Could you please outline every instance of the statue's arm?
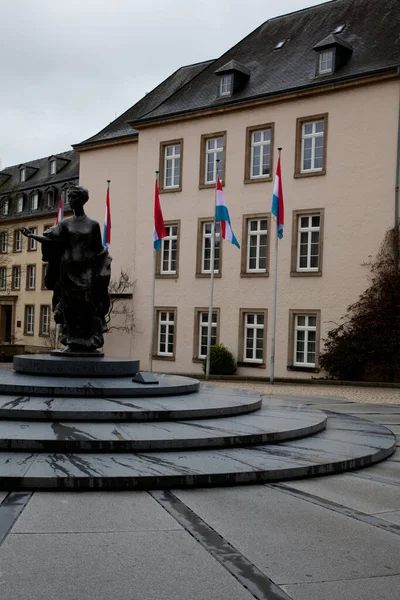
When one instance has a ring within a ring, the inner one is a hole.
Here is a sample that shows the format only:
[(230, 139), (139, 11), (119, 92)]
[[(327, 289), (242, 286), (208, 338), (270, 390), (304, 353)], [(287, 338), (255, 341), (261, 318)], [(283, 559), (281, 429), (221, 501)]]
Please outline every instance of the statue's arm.
[(51, 242), (52, 241), (51, 239), (47, 237), (34, 234), (27, 228), (21, 228), (21, 231), (23, 235), (29, 238), (35, 239), (37, 241), (41, 243), (47, 242)]

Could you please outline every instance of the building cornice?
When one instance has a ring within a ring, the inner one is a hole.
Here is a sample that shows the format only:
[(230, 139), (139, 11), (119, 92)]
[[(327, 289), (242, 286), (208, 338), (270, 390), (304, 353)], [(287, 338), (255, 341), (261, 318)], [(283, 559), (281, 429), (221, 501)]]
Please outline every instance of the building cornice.
[(100, 141), (82, 146), (80, 145), (74, 145), (73, 147), (77, 152), (81, 152), (104, 148), (112, 146), (138, 143), (138, 134), (136, 133), (131, 137), (123, 139), (113, 139), (102, 141)]

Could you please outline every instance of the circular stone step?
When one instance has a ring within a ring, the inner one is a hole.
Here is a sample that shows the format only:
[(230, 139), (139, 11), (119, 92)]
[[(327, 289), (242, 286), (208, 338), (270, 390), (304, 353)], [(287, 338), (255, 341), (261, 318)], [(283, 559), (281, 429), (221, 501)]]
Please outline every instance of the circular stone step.
[(18, 421), (0, 421), (0, 450), (44, 451), (61, 453), (80, 452), (132, 452), (144, 451), (230, 447), (264, 443), (269, 444), (311, 435), (324, 429), (326, 425), (326, 415), (320, 411), (303, 405), (286, 404), (284, 407), (272, 401), (255, 413), (224, 418), (152, 423), (89, 423)]
[(279, 444), (218, 450), (115, 454), (108, 453), (94, 454), (64, 454), (9, 452), (0, 452), (0, 490), (109, 490), (160, 489), (270, 482), (343, 472), (373, 464), (391, 455), (395, 450), (396, 438), (387, 428), (357, 417), (339, 414), (329, 414), (327, 429), (311, 437)]
[(115, 377), (134, 376), (140, 371), (140, 361), (127, 358), (119, 358), (99, 356), (97, 355), (78, 357), (60, 353), (58, 354), (43, 354), (21, 355), (15, 356), (13, 360), (13, 367), (16, 372), (33, 375), (45, 375), (48, 377), (61, 376), (84, 377)]
[(184, 395), (160, 397), (156, 398), (137, 398), (133, 399), (123, 398), (51, 398), (32, 396), (0, 396), (0, 419), (34, 420), (43, 421), (111, 421), (115, 422), (126, 421), (164, 421), (190, 419), (213, 418), (243, 414), (257, 410), (261, 407), (261, 398), (259, 393), (232, 389), (219, 388), (215, 386), (201, 386), (200, 391), (193, 394), (188, 398)]
[(1, 374), (0, 387), (0, 394), (8, 394), (29, 396), (66, 397), (84, 397), (88, 398), (109, 397), (117, 398), (122, 397), (136, 397), (163, 396), (192, 393), (198, 391), (200, 383), (197, 379), (179, 376), (153, 374), (159, 384), (144, 384), (133, 382), (131, 377), (117, 377), (109, 378), (93, 377), (89, 379), (82, 377), (46, 377), (42, 375), (34, 375), (18, 373), (4, 370)]

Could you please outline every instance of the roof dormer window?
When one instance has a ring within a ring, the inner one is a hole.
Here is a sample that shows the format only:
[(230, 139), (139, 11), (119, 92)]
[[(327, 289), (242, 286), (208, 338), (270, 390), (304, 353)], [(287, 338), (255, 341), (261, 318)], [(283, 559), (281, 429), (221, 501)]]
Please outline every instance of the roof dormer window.
[(220, 81), (220, 96), (228, 96), (232, 94), (233, 74), (229, 74), (221, 76)]
[(320, 52), (319, 57), (319, 66), (318, 73), (321, 75), (328, 74), (333, 72), (334, 58), (334, 50), (327, 50)]
[(18, 214), (23, 212), (24, 204), (24, 199), (22, 195), (17, 198), (16, 210)]
[(50, 175), (53, 175), (57, 173), (57, 161), (56, 159), (52, 159), (50, 162)]
[(26, 168), (24, 167), (20, 169), (20, 182), (23, 183), (26, 181)]
[(3, 216), (7, 216), (9, 213), (9, 199), (4, 199), (2, 208), (2, 212)]
[(39, 193), (38, 191), (34, 191), (31, 195), (31, 207), (30, 205), (31, 211), (37, 211), (39, 206)]

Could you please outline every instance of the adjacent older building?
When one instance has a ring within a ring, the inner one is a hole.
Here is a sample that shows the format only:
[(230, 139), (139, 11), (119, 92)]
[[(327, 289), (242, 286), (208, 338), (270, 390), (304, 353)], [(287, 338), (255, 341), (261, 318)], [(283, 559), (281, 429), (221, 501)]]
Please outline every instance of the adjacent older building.
[[(319, 375), (319, 355), (327, 332), (368, 285), (368, 270), (363, 264), (376, 253), (387, 229), (393, 225), (399, 126), (400, 84), (400, 13), (397, 0), (337, 0), (267, 21), (217, 60), (184, 67), (97, 135), (75, 146), (81, 157), (81, 181), (97, 198), (103, 196), (106, 178), (112, 180), (113, 235), (111, 248), (115, 266), (129, 268), (136, 283), (134, 302), (138, 331), (131, 337), (108, 337), (108, 351), (138, 356), (146, 369), (149, 344), (152, 276), (153, 190), (156, 170), (159, 174), (161, 199), (167, 232), (156, 265), (155, 333), (152, 345), (155, 371), (199, 372), (205, 355), (211, 268), (216, 275), (212, 329), (213, 341), (224, 343), (237, 356), (241, 375), (269, 376), (275, 226), (270, 212), (277, 148), (282, 148), (282, 172), (286, 214), (284, 238), (279, 243), (279, 277), (276, 346), (276, 377), (308, 378)], [(217, 174), (221, 177), (234, 231), (241, 244), (241, 250), (218, 239), (214, 266), (210, 260), (210, 236)], [(102, 218), (103, 204), (96, 203), (97, 218)]]
[(77, 184), (79, 180), (79, 155), (73, 150), (7, 168), (0, 172), (0, 351), (4, 354), (8, 354), (11, 345), (21, 347), (27, 351), (43, 350), (51, 345), (51, 332), (53, 325), (51, 308), (52, 292), (45, 289), (44, 283), (45, 265), (42, 261), (40, 245), (35, 240), (24, 237), (20, 231), (21, 227), (27, 227), (39, 235), (55, 223), (58, 204), (69, 184)]

